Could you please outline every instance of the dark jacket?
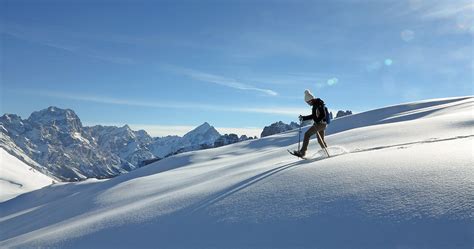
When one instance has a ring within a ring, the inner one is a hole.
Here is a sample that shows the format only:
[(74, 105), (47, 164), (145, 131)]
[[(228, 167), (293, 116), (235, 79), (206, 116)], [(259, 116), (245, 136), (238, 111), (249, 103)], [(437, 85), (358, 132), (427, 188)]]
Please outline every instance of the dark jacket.
[(307, 116), (303, 116), (303, 120), (305, 121), (308, 120), (313, 119), (315, 123), (318, 123), (326, 120), (326, 114), (324, 106), (324, 101), (318, 98), (314, 100), (312, 104), (312, 114)]

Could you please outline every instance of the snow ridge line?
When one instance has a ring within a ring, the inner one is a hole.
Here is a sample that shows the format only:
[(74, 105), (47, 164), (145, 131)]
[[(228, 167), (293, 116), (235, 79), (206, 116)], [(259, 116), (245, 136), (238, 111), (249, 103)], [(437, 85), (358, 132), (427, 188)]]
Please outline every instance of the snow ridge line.
[(352, 151), (348, 152), (349, 153), (358, 153), (363, 152), (372, 151), (390, 148), (407, 146), (410, 145), (419, 144), (432, 143), (448, 141), (460, 139), (464, 139), (474, 137), (474, 134), (470, 135), (462, 136), (460, 136), (439, 139), (440, 138), (433, 138), (428, 140), (420, 141), (391, 145), (375, 147), (363, 149), (356, 149)]

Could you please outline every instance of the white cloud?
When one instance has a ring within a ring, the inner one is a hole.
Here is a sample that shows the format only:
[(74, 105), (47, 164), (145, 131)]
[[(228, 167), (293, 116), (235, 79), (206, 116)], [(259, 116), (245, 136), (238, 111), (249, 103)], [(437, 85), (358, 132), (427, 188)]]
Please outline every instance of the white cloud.
[(409, 0), (410, 9), (407, 13), (415, 15), (425, 21), (442, 20), (443, 22), (438, 24), (438, 32), (442, 34), (457, 33), (467, 33), (474, 34), (474, 2), (471, 0), (436, 1), (430, 0)]
[(207, 73), (191, 69), (182, 68), (171, 66), (164, 66), (164, 68), (179, 74), (184, 75), (195, 80), (216, 84), (236, 89), (243, 90), (247, 90), (260, 92), (270, 96), (276, 96), (279, 94), (272, 90), (259, 88), (239, 81), (235, 79), (222, 76), (214, 74)]
[(457, 0), (453, 1), (439, 1), (435, 2), (431, 1), (426, 1), (423, 12), (422, 18), (435, 19), (450, 18), (457, 17), (461, 15), (473, 15), (472, 12), (474, 9), (474, 3), (470, 0)]
[[(260, 74), (262, 75), (256, 75), (248, 77), (252, 82), (257, 82), (261, 84), (278, 85), (286, 86), (299, 87), (303, 88), (308, 85), (316, 84), (319, 82), (327, 82), (328, 79), (333, 78), (333, 74), (329, 73), (319, 73), (297, 72), (293, 72), (289, 73), (283, 73), (277, 74), (273, 73), (268, 75)], [(343, 78), (352, 78), (355, 76), (345, 74)]]

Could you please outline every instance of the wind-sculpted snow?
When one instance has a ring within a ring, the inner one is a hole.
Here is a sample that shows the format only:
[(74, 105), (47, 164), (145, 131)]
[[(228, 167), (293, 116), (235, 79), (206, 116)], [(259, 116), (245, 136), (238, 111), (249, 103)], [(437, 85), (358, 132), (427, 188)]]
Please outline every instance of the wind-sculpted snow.
[(323, 158), (316, 141), (312, 141), (308, 151), (314, 157), (307, 161), (290, 156), (285, 150), (298, 148), (298, 130), (218, 148), (176, 155), (123, 175), (107, 180), (88, 180), (84, 182), (56, 184), (18, 197), (0, 205), (0, 247), (13, 248), (55, 247), (62, 248), (472, 248), (474, 244), (474, 176), (473, 159), (474, 134), (472, 125), (473, 115), (473, 98), (454, 98), (456, 99), (427, 101), (422, 104), (406, 104), (369, 112), (378, 117), (362, 113), (341, 118), (327, 140), (334, 157)]
[(334, 120), (328, 128), (328, 133), (335, 133), (351, 129), (374, 125), (401, 122), (414, 120), (425, 117), (430, 117), (438, 115), (449, 114), (450, 111), (463, 112), (461, 111), (472, 110), (472, 103), (474, 100), (472, 97), (461, 97), (459, 98), (450, 98), (416, 102), (394, 106), (391, 106), (362, 113), (352, 115), (340, 118)]
[(0, 172), (1, 170), (0, 179), (0, 202), (6, 201), (26, 192), (42, 188), (53, 183), (54, 179), (34, 169), (7, 152), (2, 148), (0, 148), (0, 161), (1, 165)]

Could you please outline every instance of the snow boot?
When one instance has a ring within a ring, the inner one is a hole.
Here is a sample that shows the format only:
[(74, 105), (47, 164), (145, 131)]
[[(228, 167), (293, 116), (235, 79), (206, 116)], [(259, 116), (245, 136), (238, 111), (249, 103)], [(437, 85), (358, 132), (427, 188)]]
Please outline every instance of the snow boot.
[(303, 158), (305, 156), (305, 152), (295, 150), (294, 152), (293, 152), (295, 156)]

